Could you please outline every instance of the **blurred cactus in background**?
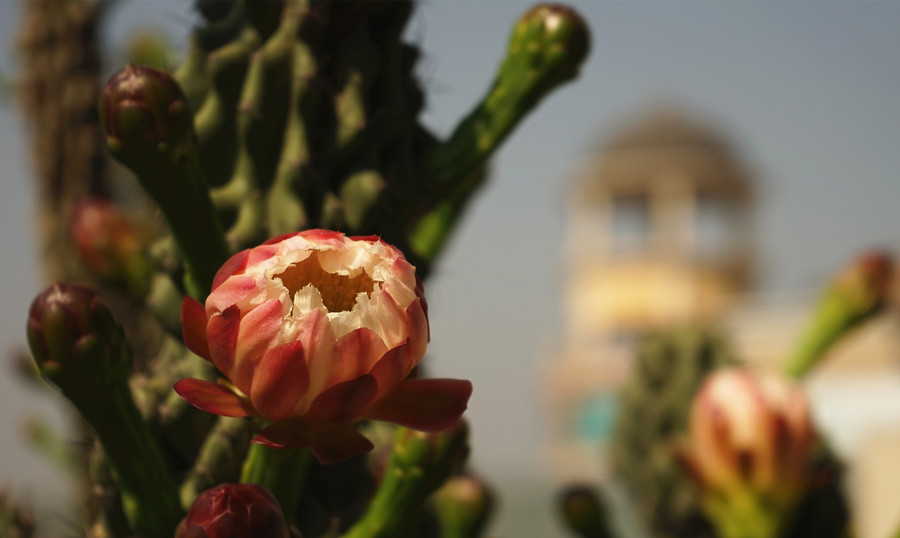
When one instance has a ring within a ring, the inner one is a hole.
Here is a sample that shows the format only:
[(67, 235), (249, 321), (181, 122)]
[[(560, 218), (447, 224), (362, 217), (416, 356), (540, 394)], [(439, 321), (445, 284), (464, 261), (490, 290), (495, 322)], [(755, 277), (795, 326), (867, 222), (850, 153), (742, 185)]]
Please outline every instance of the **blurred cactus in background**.
[(699, 537), (709, 532), (709, 526), (701, 512), (698, 499), (672, 453), (673, 445), (686, 430), (693, 396), (707, 375), (717, 369), (735, 364), (736, 360), (724, 337), (700, 329), (684, 328), (647, 336), (641, 343), (636, 353), (634, 369), (629, 380), (622, 390), (619, 410), (611, 445), (611, 459), (614, 471), (637, 501), (642, 518), (661, 536), (682, 537)]
[[(24, 71), (18, 88), (34, 143), (42, 243), (48, 279), (89, 285), (54, 284), (35, 300), (28, 323), (29, 342), (42, 377), (58, 388), (80, 414), (80, 443), (71, 449), (50, 434), (40, 436), (40, 446), (83, 484), (76, 533), (93, 537), (172, 537), (256, 535), (290, 536), (482, 536), (493, 504), (488, 491), (462, 473), (468, 453), (468, 427), (456, 421), (471, 390), (457, 391), (453, 405), (434, 397), (437, 380), (402, 380), (427, 368), (414, 369), (428, 340), (427, 309), (420, 282), (429, 275), (470, 200), (485, 179), (488, 160), (522, 119), (551, 91), (576, 77), (589, 49), (589, 32), (582, 18), (567, 6), (543, 5), (528, 10), (514, 26), (506, 54), (486, 94), (444, 141), (419, 122), (427, 96), (415, 76), (420, 50), (402, 39), (414, 7), (413, 1), (196, 1), (200, 19), (181, 64), (169, 74), (173, 54), (164, 41), (143, 35), (126, 54), (136, 63), (117, 71), (100, 92), (98, 34), (112, 3), (89, 0), (24, 2), (19, 44)], [(341, 328), (364, 316), (370, 325), (328, 345), (308, 319), (290, 330), (311, 331), (294, 342), (259, 342), (269, 318), (248, 314), (258, 331), (220, 330), (229, 308), (214, 312), (207, 297), (229, 273), (244, 274), (236, 254), (272, 238), (311, 229), (326, 229), (358, 236), (377, 236), (416, 267), (392, 262), (403, 278), (385, 282), (376, 268), (362, 281), (355, 276), (362, 266), (342, 266), (308, 250), (284, 267), (292, 271), (286, 305), (321, 292), (326, 311), (346, 313)], [(427, 429), (429, 433), (365, 422), (359, 426), (376, 441), (374, 454), (327, 466), (307, 456), (309, 440), (290, 429), (305, 421), (303, 435), (315, 435), (314, 453), (350, 456), (373, 446), (351, 427), (366, 417)], [(217, 376), (209, 357), (220, 357), (223, 344), (247, 358), (231, 372), (242, 388), (211, 383)], [(31, 520), (4, 501), (3, 533), (28, 536)], [(190, 406), (171, 387), (186, 377), (197, 384), (189, 399), (208, 401), (221, 418)], [(310, 384), (305, 410), (281, 417), (301, 378)], [(385, 311), (410, 293), (421, 314), (386, 318)], [(251, 504), (249, 520), (213, 523), (217, 510), (236, 516)], [(244, 416), (273, 419), (260, 446), (249, 443), (265, 424)], [(261, 392), (241, 383), (265, 379), (279, 390)], [(137, 185), (107, 159), (107, 151), (137, 177)], [(382, 284), (391, 294), (379, 304), (374, 297)], [(332, 370), (321, 369), (328, 357), (342, 357)], [(317, 267), (294, 269), (304, 255)], [(307, 358), (309, 371), (290, 369)], [(210, 326), (195, 322), (207, 310)], [(349, 372), (366, 361), (371, 371)], [(292, 439), (292, 449), (271, 441)], [(356, 309), (371, 299), (372, 312)], [(298, 291), (312, 281), (314, 291)]]

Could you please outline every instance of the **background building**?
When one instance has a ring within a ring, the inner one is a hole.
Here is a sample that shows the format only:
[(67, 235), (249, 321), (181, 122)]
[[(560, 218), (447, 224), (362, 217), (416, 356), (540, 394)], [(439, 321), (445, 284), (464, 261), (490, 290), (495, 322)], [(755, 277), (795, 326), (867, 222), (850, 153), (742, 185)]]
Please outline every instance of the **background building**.
[[(733, 344), (740, 359), (758, 368), (775, 368), (797, 342), (817, 294), (817, 290), (762, 295), (754, 286), (754, 253), (755, 180), (726, 136), (684, 110), (669, 106), (649, 108), (604, 140), (596, 154), (585, 164), (568, 192), (569, 220), (565, 256), (563, 306), (565, 325), (559, 353), (548, 358), (547, 396), (552, 433), (547, 460), (562, 479), (610, 479), (602, 454), (616, 414), (616, 392), (628, 375), (635, 340), (645, 331), (683, 325), (710, 325), (724, 332)], [(887, 536), (900, 516), (891, 502), (881, 502), (900, 477), (894, 456), (900, 449), (900, 332), (894, 312), (871, 322), (841, 343), (807, 383), (819, 421), (838, 451), (850, 464), (850, 491), (861, 538)]]

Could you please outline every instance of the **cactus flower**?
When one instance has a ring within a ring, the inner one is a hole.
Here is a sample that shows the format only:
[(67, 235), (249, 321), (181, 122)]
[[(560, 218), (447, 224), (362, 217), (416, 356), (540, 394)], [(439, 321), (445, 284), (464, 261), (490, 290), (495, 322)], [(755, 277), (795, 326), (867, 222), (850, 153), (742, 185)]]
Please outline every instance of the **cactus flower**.
[(226, 483), (207, 490), (197, 497), (175, 534), (175, 538), (290, 538), (291, 534), (282, 511), (273, 495), (263, 487), (255, 484), (242, 484)]
[[(808, 402), (802, 389), (787, 378), (772, 374), (757, 374), (745, 369), (729, 368), (712, 373), (703, 383), (692, 404), (689, 428), (689, 445), (679, 453), (680, 459), (700, 488), (706, 510), (712, 521), (719, 523), (746, 520), (758, 521), (754, 528), (768, 528), (761, 536), (773, 536), (807, 489), (816, 448), (816, 438)], [(717, 524), (724, 537), (728, 538), (728, 532)]]
[(188, 378), (177, 383), (174, 389), (191, 405), (224, 416), (251, 416), (262, 420), (264, 427), (254, 441), (274, 447), (309, 446), (321, 462), (334, 462), (371, 449), (373, 445), (353, 427), (363, 419), (382, 420), (424, 431), (440, 431), (454, 424), (465, 409), (472, 388), (468, 380), (414, 379), (410, 375), (424, 355), (429, 336), (426, 301), (414, 268), (397, 249), (374, 237), (357, 238), (326, 230), (310, 230), (283, 236), (236, 254), (220, 268), (204, 306), (186, 297), (182, 311), (183, 335), (188, 348), (212, 362), (229, 381), (217, 383)]
[(138, 229), (123, 213), (107, 200), (91, 197), (84, 197), (73, 205), (70, 226), (71, 236), (79, 257), (92, 272), (104, 281), (125, 286), (136, 292), (144, 291), (152, 269), (143, 251), (143, 247)]

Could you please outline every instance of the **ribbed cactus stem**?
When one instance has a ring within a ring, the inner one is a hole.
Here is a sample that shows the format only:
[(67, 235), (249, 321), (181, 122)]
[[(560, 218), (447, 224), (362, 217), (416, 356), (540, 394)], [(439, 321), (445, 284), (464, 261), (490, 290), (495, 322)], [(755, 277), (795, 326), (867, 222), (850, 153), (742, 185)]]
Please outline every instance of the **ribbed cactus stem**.
[(254, 443), (250, 447), (249, 452), (242, 468), (240, 482), (257, 484), (265, 487), (274, 495), (282, 509), (289, 524), (294, 525), (294, 515), (299, 504), (303, 489), (303, 485), (311, 459), (311, 452), (306, 448), (289, 448), (277, 449)]
[(148, 538), (170, 538), (183, 515), (178, 499), (177, 489), (169, 477), (168, 471), (143, 419), (135, 406), (127, 387), (124, 382), (105, 387), (105, 399), (92, 398), (72, 401), (94, 429), (110, 461), (121, 496), (124, 511), (132, 528), (142, 536)]
[(307, 211), (296, 192), (303, 187), (304, 175), (308, 175), (308, 168), (310, 153), (304, 117), (304, 101), (309, 88), (309, 81), (315, 71), (315, 59), (308, 45), (298, 41), (293, 44), (291, 59), (291, 85), (289, 109), (282, 150), (279, 160), (274, 182), (269, 192), (267, 201), (270, 235), (275, 236), (301, 229), (307, 225)]
[(251, 138), (260, 134), (253, 131), (254, 124), (260, 117), (266, 92), (267, 76), (274, 66), (280, 66), (288, 57), (297, 33), (302, 14), (295, 2), (285, 13), (277, 30), (251, 58), (243, 84), (236, 116), (238, 150), (233, 175), (226, 185), (212, 192), (213, 201), (218, 209), (237, 208), (237, 218), (225, 235), (233, 250), (266, 238), (265, 223), (265, 208), (261, 193), (263, 182), (259, 175), (258, 163), (259, 155), (253, 151)]
[(586, 25), (579, 15), (570, 9), (557, 6), (539, 6), (526, 13), (516, 24), (509, 42), (506, 56), (486, 96), (458, 125), (449, 139), (434, 150), (428, 157), (426, 168), (426, 182), (439, 193), (464, 191), (475, 187), (469, 182), (478, 177), (474, 175), (511, 131), (544, 96), (561, 84), (575, 77), (588, 51), (588, 37)]
[(238, 468), (238, 463), (244, 456), (250, 437), (251, 425), (249, 421), (239, 418), (219, 417), (214, 427), (208, 434), (191, 469), (180, 486), (180, 498), (183, 507), (187, 510), (200, 493), (218, 483), (234, 481), (227, 475)]
[(365, 513), (341, 538), (389, 538), (402, 535), (410, 515), (418, 506), (444, 483), (451, 474), (458, 472), (468, 454), (468, 427), (461, 422), (449, 430), (434, 434), (428, 434), (398, 427), (394, 437), (394, 445), (388, 465), (383, 474), (381, 482)]

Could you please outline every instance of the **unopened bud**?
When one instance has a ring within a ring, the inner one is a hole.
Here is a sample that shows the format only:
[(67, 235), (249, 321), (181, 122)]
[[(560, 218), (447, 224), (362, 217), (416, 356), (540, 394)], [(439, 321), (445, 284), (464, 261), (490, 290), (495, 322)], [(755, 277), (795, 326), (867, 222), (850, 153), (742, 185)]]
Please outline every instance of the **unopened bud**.
[(145, 254), (138, 230), (130, 220), (110, 202), (99, 198), (86, 197), (76, 202), (73, 207), (71, 222), (71, 235), (79, 256), (88, 268), (101, 279), (112, 284), (126, 287), (135, 292), (141, 292), (146, 289), (151, 271), (151, 267)]
[(131, 167), (136, 160), (152, 157), (160, 144), (175, 145), (190, 129), (192, 120), (184, 94), (175, 80), (165, 72), (145, 66), (128, 65), (110, 78), (103, 90), (100, 103), (101, 123), (107, 135), (107, 142), (113, 154)]
[(291, 534), (281, 509), (275, 497), (264, 487), (254, 484), (236, 484), (231, 483), (220, 485), (205, 491), (197, 497), (175, 534), (175, 538), (289, 538)]
[(510, 44), (510, 52), (515, 53), (515, 47), (521, 47), (523, 52), (527, 51), (533, 56), (531, 68), (540, 69), (546, 67), (552, 68), (555, 73), (555, 84), (559, 84), (576, 76), (589, 51), (590, 45), (590, 34), (586, 21), (571, 7), (558, 4), (539, 4), (525, 13), (516, 24)]
[(70, 388), (76, 389), (79, 384), (76, 380), (85, 375), (96, 377), (114, 376), (128, 370), (128, 357), (124, 335), (120, 326), (116, 323), (107, 307), (93, 290), (81, 285), (55, 283), (38, 295), (31, 305), (27, 325), (28, 342), (42, 375), (57, 384), (65, 391)]
[(579, 536), (585, 538), (603, 538), (612, 536), (608, 530), (607, 518), (603, 504), (593, 488), (586, 485), (573, 485), (564, 489), (560, 494), (558, 500), (560, 512), (564, 521), (571, 530)]
[(718, 527), (729, 521), (756, 521), (771, 533), (761, 535), (772, 536), (790, 516), (797, 503), (809, 487), (816, 446), (816, 436), (807, 399), (801, 387), (787, 378), (773, 374), (757, 374), (745, 369), (731, 368), (719, 370), (707, 377), (693, 400), (690, 416), (688, 444), (678, 452), (678, 458), (699, 487), (702, 498), (722, 501), (703, 504), (707, 514)]
[(494, 504), (494, 497), (491, 491), (483, 482), (472, 476), (466, 475), (462, 475), (451, 478), (434, 494), (434, 503), (442, 531), (441, 536), (480, 536), (490, 517)]
[(421, 468), (427, 478), (424, 489), (432, 491), (438, 487), (450, 476), (460, 471), (464, 464), (470, 451), (469, 440), (469, 429), (465, 420), (459, 420), (456, 424), (440, 432), (429, 433), (403, 428), (398, 433), (398, 438), (394, 448), (394, 455), (404, 466)]

